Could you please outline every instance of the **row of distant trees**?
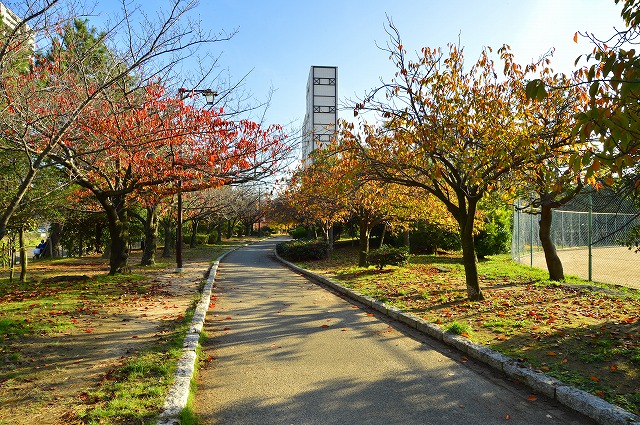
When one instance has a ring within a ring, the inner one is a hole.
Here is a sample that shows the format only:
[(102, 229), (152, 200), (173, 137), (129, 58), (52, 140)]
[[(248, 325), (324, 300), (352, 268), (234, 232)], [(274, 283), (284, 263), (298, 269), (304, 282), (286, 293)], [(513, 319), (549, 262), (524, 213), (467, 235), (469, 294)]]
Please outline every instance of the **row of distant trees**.
[[(143, 225), (145, 239), (144, 264), (153, 264), (160, 218), (167, 217), (173, 197), (179, 191), (193, 203), (226, 196), (214, 189), (259, 180), (274, 173), (289, 154), (284, 130), (278, 125), (267, 126), (242, 117), (241, 113), (252, 110), (251, 100), (233, 83), (211, 79), (216, 62), (215, 57), (197, 76), (178, 74), (179, 67), (186, 59), (194, 59), (199, 48), (226, 40), (234, 34), (206, 34), (187, 19), (195, 3), (189, 1), (173, 0), (154, 13), (155, 20), (122, 1), (122, 8), (102, 30), (92, 27), (84, 17), (91, 14), (82, 3), (59, 0), (30, 0), (15, 12), (19, 18), (17, 25), (4, 24), (0, 46), (0, 220), (0, 241), (12, 229), (23, 230), (43, 221), (54, 223), (70, 222), (98, 213), (108, 233), (111, 274), (128, 271), (131, 220), (135, 218)], [(217, 101), (212, 108), (197, 108), (196, 89), (210, 88), (209, 83), (218, 89)]]
[[(628, 27), (606, 43), (588, 35), (595, 51), (575, 64), (587, 63), (568, 76), (552, 70), (550, 54), (524, 66), (516, 63), (508, 46), (501, 47), (496, 53), (486, 47), (475, 64), (466, 64), (462, 46), (450, 45), (447, 50), (424, 48), (412, 58), (404, 47), (400, 32), (390, 19), (388, 27), (389, 40), (385, 49), (396, 68), (396, 73), (355, 103), (354, 112), (359, 118), (357, 124), (342, 122), (333, 146), (318, 152), (296, 172), (290, 183), (287, 196), (297, 213), (307, 221), (319, 224), (327, 234), (334, 224), (354, 217), (358, 220), (360, 233), (360, 264), (365, 265), (369, 233), (379, 222), (402, 231), (418, 219), (457, 232), (462, 250), (469, 300), (483, 300), (477, 269), (477, 236), (500, 210), (518, 198), (529, 200), (522, 207), (539, 214), (541, 239), (551, 279), (564, 280), (563, 268), (551, 239), (552, 210), (566, 204), (586, 187), (599, 189), (605, 186), (638, 197), (639, 128), (640, 58), (632, 47), (638, 36), (640, 0), (625, 0), (622, 15)], [(362, 116), (374, 117), (369, 125)]]

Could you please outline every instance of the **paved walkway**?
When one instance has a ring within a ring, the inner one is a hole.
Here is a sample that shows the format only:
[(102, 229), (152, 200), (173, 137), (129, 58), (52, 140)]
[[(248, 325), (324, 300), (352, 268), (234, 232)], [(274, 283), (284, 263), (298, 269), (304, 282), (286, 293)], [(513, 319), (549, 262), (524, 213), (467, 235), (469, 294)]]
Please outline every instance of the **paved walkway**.
[(203, 344), (204, 356), (213, 358), (199, 373), (194, 409), (205, 424), (381, 424), (385, 425), (400, 424), (590, 424), (594, 423), (541, 396), (534, 400), (529, 399), (530, 389), (508, 382), (491, 369), (467, 359), (459, 353), (402, 325), (342, 299), (278, 263), (272, 255), (276, 239), (249, 246), (228, 255), (220, 265), (212, 302), (216, 304), (208, 313), (205, 328), (207, 339)]

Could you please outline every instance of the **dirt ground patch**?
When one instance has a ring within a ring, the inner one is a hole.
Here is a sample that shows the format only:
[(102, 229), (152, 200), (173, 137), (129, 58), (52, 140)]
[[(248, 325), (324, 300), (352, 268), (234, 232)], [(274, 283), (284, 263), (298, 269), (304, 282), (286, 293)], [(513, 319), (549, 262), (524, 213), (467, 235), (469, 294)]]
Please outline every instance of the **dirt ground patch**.
[[(616, 247), (593, 247), (592, 252), (592, 280), (598, 282), (624, 286), (640, 290), (640, 254), (623, 246)], [(587, 248), (570, 249), (558, 250), (558, 255), (562, 261), (565, 274), (577, 276), (583, 279), (588, 279), (589, 257)], [(543, 252), (533, 252), (533, 266), (541, 269), (546, 270), (546, 264)], [(531, 256), (522, 256), (519, 262), (526, 265), (531, 265)]]
[[(139, 262), (139, 253), (131, 258), (134, 273), (143, 273), (152, 284), (149, 291), (143, 294), (123, 294), (99, 305), (89, 300), (74, 312), (57, 311), (54, 303), (51, 307), (50, 320), (63, 314), (73, 325), (53, 333), (24, 335), (17, 337), (5, 336), (0, 346), (4, 346), (0, 354), (0, 424), (65, 424), (78, 423), (76, 408), (84, 403), (88, 391), (94, 388), (115, 368), (123, 364), (128, 357), (161, 338), (172, 321), (182, 317), (193, 302), (215, 255), (207, 254), (185, 260), (184, 271), (178, 275), (173, 264), (163, 268), (143, 269), (134, 266)], [(107, 274), (109, 261), (96, 257), (87, 257), (82, 259), (33, 262), (29, 267), (29, 275), (36, 280), (58, 275), (91, 276)], [(28, 305), (30, 293), (20, 293), (21, 300)]]

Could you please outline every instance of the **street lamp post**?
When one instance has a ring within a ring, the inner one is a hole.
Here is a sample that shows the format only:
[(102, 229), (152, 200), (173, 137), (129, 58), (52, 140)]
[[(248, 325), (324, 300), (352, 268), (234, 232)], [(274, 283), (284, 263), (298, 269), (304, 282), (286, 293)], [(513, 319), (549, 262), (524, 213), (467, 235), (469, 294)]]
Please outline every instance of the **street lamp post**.
[[(178, 208), (177, 215), (176, 244), (176, 272), (180, 273), (183, 271), (182, 244), (182, 199), (181, 180), (178, 180), (177, 207)], [(184, 88), (180, 88), (178, 91), (181, 101), (193, 94), (202, 94), (205, 98), (207, 105), (211, 105), (214, 103), (215, 97), (218, 93), (210, 89), (194, 90), (188, 90)]]

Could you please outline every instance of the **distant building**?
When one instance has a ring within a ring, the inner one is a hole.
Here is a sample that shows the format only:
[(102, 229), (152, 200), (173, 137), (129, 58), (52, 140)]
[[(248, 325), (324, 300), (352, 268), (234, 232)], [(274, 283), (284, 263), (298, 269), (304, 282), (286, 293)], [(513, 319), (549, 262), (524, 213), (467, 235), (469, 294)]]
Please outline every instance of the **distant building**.
[(2, 3), (0, 1), (0, 18), (2, 19), (2, 23), (10, 29), (15, 28), (22, 20), (13, 12), (9, 9)]
[(337, 67), (327, 66), (311, 66), (307, 87), (307, 103), (305, 119), (303, 126), (302, 161), (306, 162), (310, 154), (315, 150), (328, 144), (335, 133), (337, 129), (337, 116), (338, 72)]
[[(18, 17), (12, 10), (8, 8), (0, 1), (0, 19), (1, 25), (0, 34), (3, 35), (8, 34), (22, 22), (22, 18)], [(33, 50), (34, 44), (34, 35), (30, 25), (25, 25), (19, 33), (17, 40), (19, 40), (26, 35), (28, 46)]]

